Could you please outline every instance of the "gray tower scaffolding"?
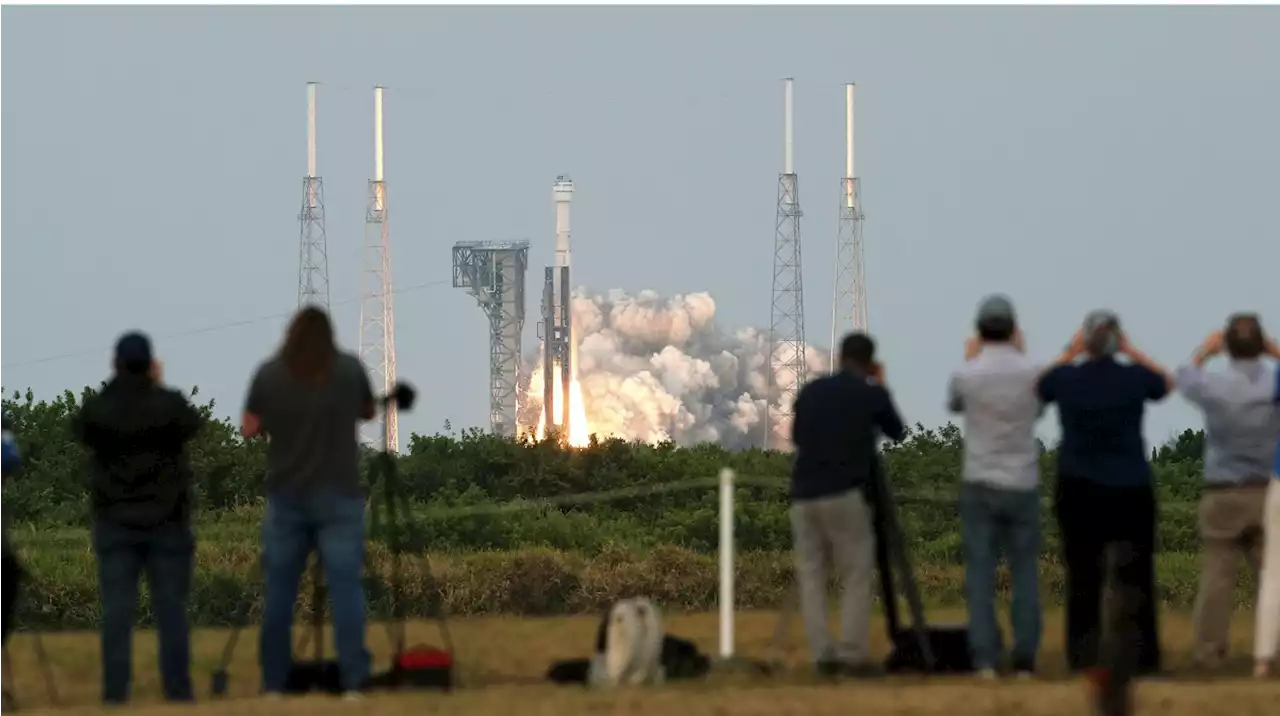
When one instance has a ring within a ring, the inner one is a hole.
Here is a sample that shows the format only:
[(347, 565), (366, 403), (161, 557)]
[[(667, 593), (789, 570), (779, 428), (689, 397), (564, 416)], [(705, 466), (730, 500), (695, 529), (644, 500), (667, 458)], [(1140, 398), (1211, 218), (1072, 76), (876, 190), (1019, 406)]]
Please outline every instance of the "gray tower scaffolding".
[(495, 434), (512, 437), (517, 435), (518, 381), (521, 372), (522, 334), (525, 318), (525, 282), (527, 269), (529, 241), (512, 242), (457, 242), (452, 249), (453, 287), (465, 289), (474, 297), (489, 321), (490, 389), (490, 426)]
[(794, 414), (794, 401), (807, 376), (804, 305), (800, 224), (802, 215), (800, 207), (798, 180), (793, 164), (792, 80), (788, 78), (785, 82), (785, 138), (784, 171), (779, 175), (776, 220), (771, 310), (768, 382), (770, 400), (777, 394), (777, 420), (772, 419), (773, 405), (766, 412), (764, 445), (766, 449), (780, 447), (789, 441), (774, 439), (772, 432), (776, 423), (790, 425)]

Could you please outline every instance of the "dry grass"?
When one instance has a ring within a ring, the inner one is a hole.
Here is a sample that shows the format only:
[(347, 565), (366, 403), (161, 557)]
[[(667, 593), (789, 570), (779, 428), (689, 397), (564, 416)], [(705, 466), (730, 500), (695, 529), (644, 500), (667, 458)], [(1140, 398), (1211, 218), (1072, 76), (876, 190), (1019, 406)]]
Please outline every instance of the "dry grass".
[[(586, 655), (593, 638), (595, 617), (518, 618), (484, 617), (461, 619), (451, 624), (461, 671), (461, 689), (450, 695), (427, 693), (377, 696), (356, 705), (313, 696), (271, 705), (253, 698), (258, 686), (255, 635), (243, 634), (232, 667), (232, 702), (239, 713), (264, 714), (269, 710), (319, 716), (330, 713), (421, 714), (449, 713), (546, 715), (661, 713), (670, 716), (701, 714), (889, 714), (1077, 716), (1088, 713), (1081, 682), (1063, 677), (1061, 615), (1048, 615), (1042, 659), (1044, 677), (1035, 683), (979, 684), (967, 678), (898, 678), (831, 686), (814, 683), (804, 671), (805, 656), (798, 623), (794, 623), (788, 657), (797, 666), (789, 676), (762, 680), (727, 674), (714, 676), (708, 683), (673, 686), (655, 691), (603, 694), (542, 685), (537, 682), (552, 659)], [(1272, 714), (1280, 712), (1280, 682), (1256, 683), (1244, 677), (1246, 657), (1225, 674), (1209, 681), (1187, 674), (1177, 680), (1143, 683), (1138, 691), (1139, 713), (1193, 716)], [(54, 664), (61, 703), (76, 712), (95, 713), (99, 690), (96, 635), (71, 633), (44, 636), (45, 646)], [(33, 711), (49, 706), (29, 635), (19, 634), (9, 645), (15, 671), (4, 682)], [(139, 633), (135, 649), (135, 698), (150, 711), (190, 714), (190, 709), (158, 705), (154, 637)], [(747, 612), (738, 614), (738, 653), (750, 656), (765, 656), (778, 617), (772, 612)], [(694, 639), (710, 654), (717, 649), (717, 619), (711, 614), (671, 615), (666, 618), (670, 631)], [(226, 633), (209, 631), (196, 635), (194, 676), (202, 693), (224, 645)], [(1165, 647), (1171, 666), (1180, 666), (1189, 641), (1186, 616), (1174, 613), (1164, 614)], [(1233, 626), (1234, 652), (1247, 655), (1252, 619), (1242, 614)], [(410, 642), (439, 643), (431, 624), (410, 625)], [(378, 627), (371, 635), (370, 647), (384, 663), (388, 652), (387, 634)], [(195, 709), (209, 713), (225, 713), (229, 705), (206, 702)], [(962, 615), (953, 610), (938, 612), (938, 620), (953, 621)], [(882, 653), (886, 647), (878, 628), (876, 649)]]

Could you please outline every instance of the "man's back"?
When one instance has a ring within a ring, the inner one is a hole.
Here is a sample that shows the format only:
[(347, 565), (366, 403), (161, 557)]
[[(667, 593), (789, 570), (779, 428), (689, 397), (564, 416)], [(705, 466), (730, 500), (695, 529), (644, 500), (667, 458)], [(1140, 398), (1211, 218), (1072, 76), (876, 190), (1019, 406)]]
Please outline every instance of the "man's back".
[(152, 384), (146, 377), (122, 375), (109, 382), (100, 393), (88, 398), (73, 422), (73, 428), (81, 440), (91, 450), (93, 470), (91, 490), (94, 513), (99, 519), (131, 527), (145, 528), (188, 520), (190, 511), (191, 476), (186, 454), (186, 445), (197, 433), (204, 419), (180, 392)]
[(1077, 365), (1063, 365), (1052, 369), (1042, 377), (1038, 387), (1043, 402), (1057, 402), (1062, 430), (1062, 439), (1059, 448), (1059, 472), (1118, 487), (1146, 485), (1150, 478), (1142, 429), (1146, 401), (1161, 400), (1169, 392), (1165, 378), (1149, 368), (1136, 364), (1122, 364), (1110, 358), (1100, 358)]
[(1206, 440), (1204, 466), (1206, 480), (1211, 483), (1264, 478), (1271, 469), (1277, 441), (1280, 437), (1280, 411), (1276, 406), (1277, 384), (1277, 371), (1256, 360), (1233, 361), (1224, 371), (1209, 372), (1191, 364), (1178, 369), (1177, 378), (1180, 392), (1204, 411)]
[(795, 448), (792, 485), (792, 499), (817, 499), (864, 486), (870, 478), (877, 458), (877, 443), (881, 433), (894, 440), (901, 440), (906, 430), (886, 389), (857, 374), (843, 372), (817, 379), (805, 385), (796, 401), (792, 440)]
[(952, 375), (950, 390), (950, 410), (963, 413), (965, 450), (964, 479), (1000, 488), (1032, 489), (1038, 486), (1039, 445), (1034, 434), (1035, 423), (1043, 410), (1035, 388), (1043, 368), (1011, 345), (991, 344), (984, 347), (979, 355), (966, 363)]
[(341, 352), (335, 361), (330, 376), (317, 386), (308, 385), (292, 376), (281, 358), (270, 359), (260, 367), (252, 383), (245, 410), (261, 418), (263, 431), (269, 436), (267, 488), (269, 492), (283, 491), (296, 496), (304, 496), (326, 488), (349, 494), (359, 494), (359, 454), (357, 428), (365, 409), (373, 400), (367, 373), (357, 357)]

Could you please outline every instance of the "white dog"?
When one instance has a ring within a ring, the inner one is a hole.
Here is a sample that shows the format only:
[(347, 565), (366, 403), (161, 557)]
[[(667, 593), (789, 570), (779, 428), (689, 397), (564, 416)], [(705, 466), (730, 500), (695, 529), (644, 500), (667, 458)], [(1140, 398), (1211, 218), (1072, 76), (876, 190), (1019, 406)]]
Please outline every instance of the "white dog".
[(662, 664), (664, 634), (660, 612), (648, 598), (638, 597), (616, 602), (606, 617), (604, 649), (592, 659), (588, 682), (593, 686), (609, 687), (623, 685), (661, 685), (665, 680), (665, 670)]

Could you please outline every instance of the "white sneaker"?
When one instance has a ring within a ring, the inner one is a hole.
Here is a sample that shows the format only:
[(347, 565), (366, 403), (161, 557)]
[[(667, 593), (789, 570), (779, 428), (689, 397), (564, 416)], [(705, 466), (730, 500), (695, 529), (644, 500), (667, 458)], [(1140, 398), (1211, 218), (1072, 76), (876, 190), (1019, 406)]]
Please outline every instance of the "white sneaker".
[(358, 691), (345, 691), (342, 697), (344, 701), (359, 701), (363, 700), (363, 695)]
[(1022, 670), (1017, 672), (1016, 678), (1021, 681), (1030, 681), (1034, 679), (1034, 673), (1030, 671)]
[(994, 668), (984, 668), (977, 671), (977, 676), (980, 680), (989, 681), (994, 681), (998, 679), (998, 675)]
[(265, 700), (274, 701), (278, 701), (283, 699), (283, 695), (279, 692), (275, 691), (268, 691), (270, 692), (265, 692), (261, 695)]

